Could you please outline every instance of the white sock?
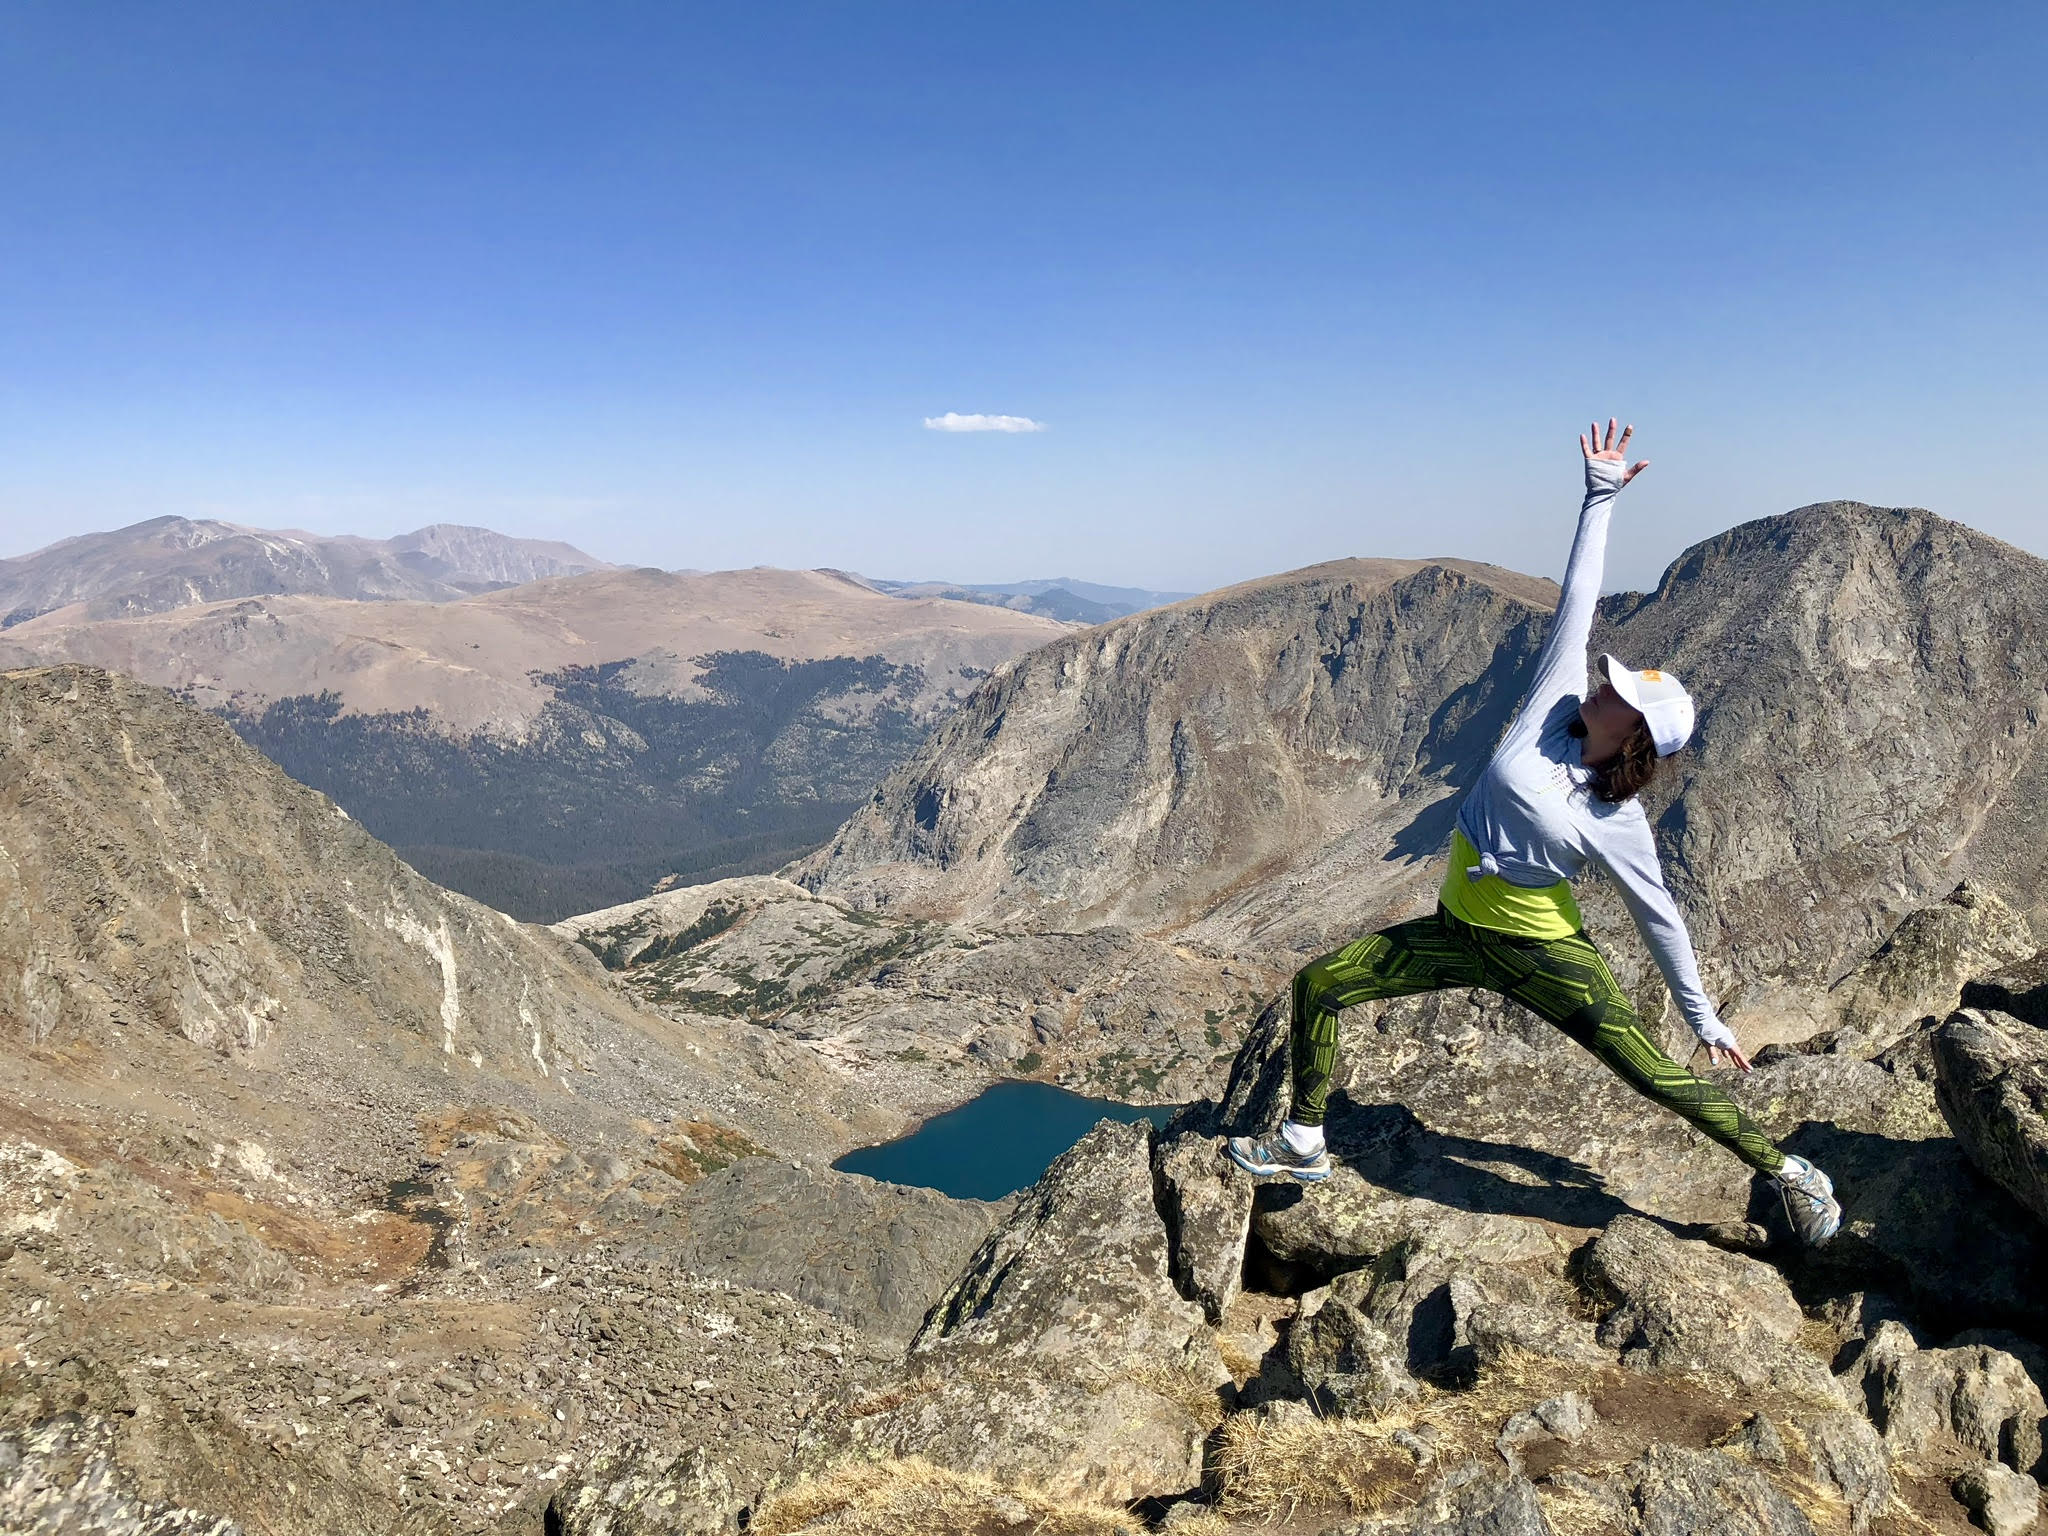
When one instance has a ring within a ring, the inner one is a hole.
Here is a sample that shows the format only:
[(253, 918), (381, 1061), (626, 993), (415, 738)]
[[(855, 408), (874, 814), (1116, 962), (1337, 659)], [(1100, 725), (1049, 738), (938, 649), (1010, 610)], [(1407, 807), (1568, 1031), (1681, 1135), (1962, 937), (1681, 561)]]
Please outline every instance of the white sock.
[(1283, 1122), (1282, 1135), (1290, 1149), (1299, 1156), (1312, 1156), (1324, 1150), (1324, 1132), (1322, 1126), (1303, 1126), (1289, 1119)]

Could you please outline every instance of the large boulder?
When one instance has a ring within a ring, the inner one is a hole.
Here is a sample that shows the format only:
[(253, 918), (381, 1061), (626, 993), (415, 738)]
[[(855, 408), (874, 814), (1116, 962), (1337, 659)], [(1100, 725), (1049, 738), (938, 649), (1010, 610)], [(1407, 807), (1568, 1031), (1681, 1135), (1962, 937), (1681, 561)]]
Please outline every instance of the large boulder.
[(1969, 1468), (1956, 1477), (1951, 1488), (1956, 1498), (1991, 1536), (2023, 1536), (2034, 1528), (2039, 1517), (2040, 1489), (2035, 1480), (1996, 1463)]
[(1935, 1040), (1936, 1089), (1939, 1106), (1963, 1148), (1975, 1163), (2042, 1222), (2048, 1222), (2048, 1033), (2005, 1015), (1966, 1008), (1954, 1014), (1940, 1029)]
[(1155, 1205), (1149, 1128), (1103, 1122), (1061, 1157), (983, 1244), (935, 1307), (911, 1346), (904, 1381), (878, 1402), (856, 1402), (808, 1453), (815, 1462), (844, 1454), (918, 1456), (954, 1470), (1032, 1483), (1050, 1492), (1124, 1501), (1184, 1492), (1200, 1482), (1202, 1442), (1221, 1414), (1220, 1389), (1229, 1382), (1199, 1306), (1182, 1298), (1172, 1281), (1165, 1226)]
[(1459, 1464), (1431, 1486), (1416, 1505), (1397, 1516), (1346, 1522), (1332, 1528), (1324, 1536), (1552, 1536), (1553, 1528), (1544, 1514), (1535, 1486), (1519, 1475), (1470, 1461)]
[(1611, 1364), (1613, 1355), (1599, 1348), (1564, 1272), (1572, 1246), (1561, 1233), (1536, 1222), (1450, 1210), (1419, 1201), (1410, 1203), (1408, 1231), (1368, 1267), (1338, 1276), (1330, 1288), (1337, 1296), (1352, 1300), (1402, 1347), (1410, 1372), (1464, 1374), (1499, 1359), (1509, 1349), (1592, 1365)]
[(1992, 891), (1966, 880), (1942, 899), (1908, 915), (1874, 954), (1829, 990), (1825, 1008), (1838, 1022), (1837, 1027), (1812, 1042), (1814, 1048), (1870, 1055), (1889, 1047), (1927, 1016), (1944, 1017), (1956, 1008), (1967, 980), (2032, 956), (2036, 950), (2027, 920)]
[(1224, 1156), (1224, 1137), (1208, 1134), (1198, 1119), (1184, 1127), (1179, 1117), (1167, 1129), (1153, 1153), (1155, 1181), (1169, 1237), (1172, 1276), (1181, 1293), (1202, 1306), (1210, 1322), (1219, 1322), (1241, 1288), (1256, 1185), (1254, 1179)]
[(1800, 1415), (1793, 1422), (1803, 1438), (1817, 1482), (1833, 1486), (1850, 1508), (1852, 1529), (1859, 1534), (1870, 1529), (1873, 1520), (1886, 1509), (1896, 1492), (1889, 1447), (1868, 1419), (1853, 1411), (1837, 1410)]
[(1632, 1506), (1632, 1536), (1697, 1536), (1704, 1531), (1719, 1536), (1813, 1536), (1813, 1526), (1804, 1514), (1755, 1469), (1721, 1452), (1656, 1444), (1623, 1472)]
[(1342, 1415), (1378, 1416), (1418, 1396), (1421, 1388), (1406, 1368), (1402, 1351), (1387, 1334), (1352, 1303), (1338, 1296), (1321, 1295), (1311, 1312), (1305, 1297), (1303, 1311), (1288, 1333), (1287, 1363), (1320, 1411)]
[(1832, 1405), (1840, 1393), (1823, 1363), (1796, 1344), (1805, 1317), (1781, 1274), (1766, 1264), (1694, 1241), (1681, 1240), (1657, 1224), (1635, 1216), (1618, 1217), (1586, 1251), (1582, 1274), (1589, 1292), (1607, 1309), (1598, 1329), (1601, 1342), (1620, 1351), (1624, 1365), (1637, 1369), (1722, 1376), (1746, 1388), (1774, 1387)]
[(1882, 1323), (1856, 1365), (1871, 1418), (1896, 1454), (1926, 1461), (1959, 1450), (2034, 1475), (2043, 1470), (2044, 1430), (2048, 1406), (2020, 1359), (1984, 1344), (1942, 1349), (1918, 1349), (1903, 1324)]

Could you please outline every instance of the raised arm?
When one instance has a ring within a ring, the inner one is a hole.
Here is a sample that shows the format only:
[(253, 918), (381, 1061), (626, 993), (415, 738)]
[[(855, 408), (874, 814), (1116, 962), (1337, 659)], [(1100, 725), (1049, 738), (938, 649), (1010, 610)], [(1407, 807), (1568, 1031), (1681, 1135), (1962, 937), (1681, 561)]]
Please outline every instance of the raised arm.
[(1585, 495), (1556, 613), (1541, 651), (1532, 684), (1510, 736), (1540, 729), (1553, 706), (1561, 699), (1584, 688), (1590, 632), (1602, 582), (1610, 510), (1618, 492), (1648, 465), (1647, 459), (1628, 467), (1625, 453), (1634, 428), (1625, 426), (1616, 437), (1616, 421), (1610, 418), (1603, 446), (1597, 422), (1590, 434), (1579, 437), (1585, 464)]
[(1689, 933), (1664, 881), (1653, 835), (1639, 803), (1633, 802), (1608, 821), (1594, 849), (1596, 859), (1615, 882), (1672, 995), (1693, 1031), (1718, 1061), (1720, 1051), (1730, 1051), (1739, 1066), (1747, 1067), (1733, 1034), (1722, 1021), (1702, 985)]

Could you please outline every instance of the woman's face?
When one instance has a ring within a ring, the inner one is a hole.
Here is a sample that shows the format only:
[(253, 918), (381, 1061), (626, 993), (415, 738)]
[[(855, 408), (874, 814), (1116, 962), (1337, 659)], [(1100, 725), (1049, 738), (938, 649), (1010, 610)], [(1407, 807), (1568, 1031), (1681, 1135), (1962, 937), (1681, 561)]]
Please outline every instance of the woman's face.
[(1625, 741), (1643, 716), (1617, 694), (1611, 683), (1603, 681), (1593, 693), (1582, 701), (1579, 713), (1589, 733), (1616, 742)]

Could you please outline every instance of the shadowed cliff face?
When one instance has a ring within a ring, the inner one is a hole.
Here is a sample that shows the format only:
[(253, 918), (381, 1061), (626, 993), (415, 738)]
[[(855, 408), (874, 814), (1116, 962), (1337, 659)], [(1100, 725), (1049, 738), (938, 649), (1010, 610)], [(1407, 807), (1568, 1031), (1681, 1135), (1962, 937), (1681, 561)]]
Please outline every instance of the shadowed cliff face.
[(798, 867), (803, 883), (845, 900), (939, 916), (1054, 926), (1121, 924), (1229, 946), (1302, 942), (1403, 911), (1423, 898), (1431, 873), (1424, 863), (1449, 834), (1448, 808), (1519, 700), (1552, 593), (1547, 584), (1488, 567), (1346, 560), (1133, 617), (1045, 648), (1002, 669), (841, 830), (831, 847)]
[[(1122, 923), (1240, 950), (1313, 949), (1430, 903), (1458, 798), (1517, 706), (1547, 618), (1542, 585), (1491, 569), (1342, 562), (1134, 617), (1026, 656), (995, 676), (796, 876), (812, 888), (857, 903), (936, 916), (1054, 924)], [(1679, 673), (1701, 703), (1699, 734), (1651, 805), (1671, 871), (1720, 993), (1835, 979), (1901, 919), (1969, 875), (2039, 913), (2048, 848), (2033, 817), (2048, 782), (2040, 729), (2048, 696), (2048, 563), (1925, 512), (1828, 503), (1745, 526), (1686, 552), (1653, 595), (1609, 599), (1595, 646)], [(1637, 970), (1618, 904), (1593, 881), (1588, 917)]]

